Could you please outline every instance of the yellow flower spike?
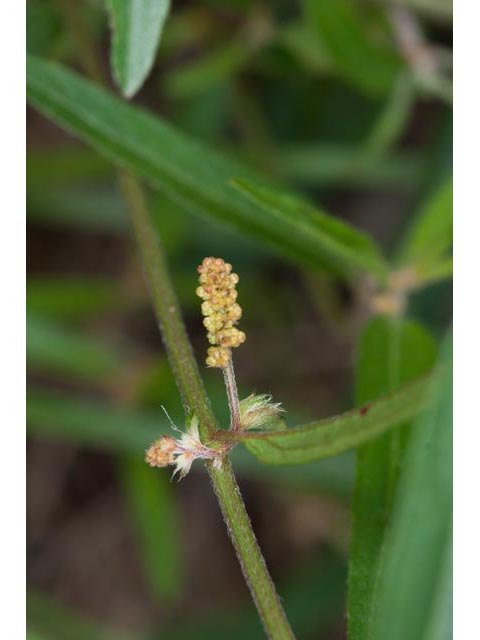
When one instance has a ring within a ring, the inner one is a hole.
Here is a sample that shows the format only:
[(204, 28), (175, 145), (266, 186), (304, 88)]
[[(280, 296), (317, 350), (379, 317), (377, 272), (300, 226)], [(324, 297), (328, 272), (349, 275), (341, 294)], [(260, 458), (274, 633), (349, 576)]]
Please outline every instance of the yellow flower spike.
[(225, 369), (229, 365), (231, 358), (231, 348), (237, 347), (245, 341), (246, 337), (244, 332), (238, 330), (235, 326), (242, 315), (242, 309), (236, 301), (238, 294), (235, 288), (239, 281), (239, 276), (231, 271), (233, 266), (220, 258), (206, 257), (198, 268), (200, 285), (195, 292), (203, 301), (201, 307), (202, 313), (205, 317), (203, 323), (208, 332), (208, 340), (213, 346), (209, 348), (206, 363), (208, 367), (217, 367)]

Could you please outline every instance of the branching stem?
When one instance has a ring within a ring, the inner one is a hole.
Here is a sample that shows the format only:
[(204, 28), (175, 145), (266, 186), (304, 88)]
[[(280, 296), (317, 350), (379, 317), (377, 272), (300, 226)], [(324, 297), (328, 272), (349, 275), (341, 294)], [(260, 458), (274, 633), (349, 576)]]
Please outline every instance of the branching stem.
[[(128, 206), (149, 285), (153, 303), (166, 349), (184, 405), (199, 418), (201, 434), (204, 439), (219, 428), (206, 394), (183, 322), (180, 307), (170, 277), (159, 235), (153, 225), (142, 186), (135, 176), (119, 170), (118, 175), (121, 188)], [(252, 529), (229, 459), (225, 457), (222, 466), (216, 470), (211, 462), (206, 464), (231, 539), (237, 554), (241, 567), (267, 634), (273, 640), (293, 640), (294, 636), (284, 612)], [(80, 54), (83, 58), (83, 66), (88, 76), (101, 83), (98, 60), (92, 61), (91, 56), (86, 57), (85, 51), (95, 52), (88, 30), (81, 29), (85, 38)], [(233, 366), (229, 372), (229, 401), (232, 414), (232, 424), (239, 424), (239, 411)], [(73, 30), (80, 29), (82, 14), (76, 3), (69, 1), (66, 8), (68, 26)]]
[[(154, 305), (165, 345), (175, 376), (178, 387), (190, 410), (198, 416), (203, 437), (213, 434), (218, 427), (200, 377), (182, 320), (181, 313), (169, 275), (158, 234), (153, 227), (141, 187), (135, 178), (123, 173), (120, 180), (128, 203), (152, 295)], [(252, 529), (229, 459), (225, 456), (221, 468), (217, 469), (210, 463), (206, 464), (231, 539), (237, 554), (243, 573), (269, 638), (273, 640), (293, 640), (294, 636), (286, 617)], [(228, 376), (229, 401), (232, 413), (232, 425), (236, 414), (239, 425), (239, 407), (233, 366)]]

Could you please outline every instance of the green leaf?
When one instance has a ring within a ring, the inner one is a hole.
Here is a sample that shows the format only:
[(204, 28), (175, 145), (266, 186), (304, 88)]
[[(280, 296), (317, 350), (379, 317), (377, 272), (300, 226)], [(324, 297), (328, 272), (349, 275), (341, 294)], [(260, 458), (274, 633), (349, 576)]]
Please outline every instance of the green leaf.
[(409, 122), (415, 98), (414, 84), (408, 74), (403, 73), (398, 75), (395, 83), (382, 108), (380, 113), (362, 145), (366, 158), (382, 156), (393, 147), (405, 130)]
[(170, 8), (170, 0), (108, 0), (107, 4), (110, 11), (113, 35), (112, 40), (111, 63), (116, 81), (125, 96), (129, 98), (133, 96), (145, 80), (153, 65), (165, 22)]
[(428, 388), (429, 379), (422, 379), (404, 387), (393, 393), (341, 415), (274, 433), (264, 432), (239, 434), (238, 438), (263, 462), (271, 464), (300, 464), (333, 456), (366, 443), (403, 421), (414, 417), (426, 404), (428, 400), (426, 392)]
[[(248, 236), (267, 244), (300, 264), (318, 268), (325, 268), (325, 258), (322, 254), (324, 243), (319, 240), (319, 232), (312, 220), (311, 212), (281, 217), (255, 205), (242, 195), (229, 182), (235, 177), (250, 180), (255, 177), (239, 164), (197, 143), (161, 120), (116, 98), (109, 93), (60, 66), (29, 57), (27, 73), (28, 93), (30, 102), (55, 121), (93, 146), (113, 162), (128, 168), (152, 182), (180, 206), (193, 213), (209, 217), (229, 225)], [(370, 264), (375, 263), (379, 272), (383, 270), (382, 261), (371, 256)]]
[(121, 286), (115, 281), (97, 278), (71, 277), (49, 277), (37, 276), (29, 279), (27, 286), (27, 310), (29, 314), (54, 318), (58, 320), (68, 319), (77, 320), (106, 311), (124, 308), (127, 304), (122, 295)]
[(248, 478), (253, 478), (284, 490), (299, 492), (303, 494), (322, 495), (330, 495), (343, 500), (350, 500), (354, 481), (355, 469), (354, 451), (349, 451), (337, 456), (325, 459), (320, 462), (316, 461), (296, 466), (267, 465), (262, 463), (244, 447), (236, 447), (232, 452), (231, 457), (235, 472)]
[(452, 637), (452, 437), (453, 401), (452, 342), (450, 335), (443, 348), (440, 363), (440, 377), (435, 381), (434, 400), (428, 413), (419, 418), (409, 443), (394, 505), (391, 524), (385, 539), (378, 580), (376, 613), (371, 637), (375, 640), (446, 640)]
[(125, 203), (121, 199), (120, 194), (109, 185), (90, 185), (89, 187), (77, 185), (73, 186), (33, 188), (28, 189), (27, 206), (28, 220), (40, 224), (57, 227), (64, 226), (98, 232), (121, 233), (125, 231), (127, 219)]
[[(143, 410), (121, 409), (105, 402), (88, 400), (83, 397), (31, 388), (27, 396), (27, 426), (29, 434), (39, 437), (64, 441), (80, 446), (103, 450), (110, 453), (129, 453), (137, 455), (162, 434), (172, 435), (171, 427), (166, 423), (164, 413)], [(246, 475), (275, 485), (310, 493), (329, 493), (344, 498), (350, 495), (353, 482), (353, 460), (349, 453), (326, 460), (321, 464), (308, 464), (298, 468), (273, 467), (262, 465), (243, 448), (237, 447), (232, 453), (236, 470)]]
[(250, 181), (239, 179), (232, 182), (245, 196), (272, 216), (278, 226), (289, 224), (305, 247), (310, 244), (318, 247), (319, 259), (336, 271), (345, 275), (354, 275), (358, 269), (367, 271), (381, 279), (385, 278), (387, 266), (375, 244), (367, 235), (320, 211), (305, 201), (295, 196), (274, 190)]
[(431, 194), (415, 217), (403, 243), (398, 256), (399, 263), (406, 265), (414, 265), (422, 278), (428, 277), (429, 272), (434, 271), (447, 262), (453, 241), (453, 183), (451, 177), (445, 181)]
[(290, 21), (278, 34), (278, 42), (283, 47), (308, 71), (312, 73), (324, 74), (332, 69), (332, 61), (324, 45), (318, 37), (311, 25), (302, 20)]
[(278, 175), (287, 180), (293, 180), (302, 185), (317, 188), (322, 185), (333, 186), (339, 184), (343, 188), (368, 187), (416, 187), (421, 180), (424, 168), (422, 160), (418, 154), (402, 151), (382, 157), (368, 155), (365, 151), (356, 147), (336, 144), (310, 144), (301, 146), (282, 146), (268, 159)]
[(117, 375), (124, 362), (118, 351), (100, 340), (60, 326), (53, 322), (28, 313), (27, 320), (26, 343), (27, 361), (29, 368), (39, 371), (70, 376), (81, 381), (94, 382), (108, 382)]
[[(367, 32), (367, 21), (363, 19), (366, 9), (349, 0), (322, 1), (316, 0), (304, 0), (306, 15), (312, 28), (314, 28), (337, 68), (344, 78), (363, 91), (374, 94), (386, 92), (390, 89), (402, 64), (392, 45), (391, 39), (384, 42), (374, 34)], [(384, 28), (382, 36), (386, 39), (389, 35)]]
[(127, 456), (120, 460), (120, 471), (128, 508), (146, 575), (153, 593), (163, 601), (173, 602), (177, 600), (181, 591), (183, 580), (183, 570), (180, 528), (180, 517), (177, 500), (170, 482), (170, 470), (151, 469), (146, 465), (140, 452), (135, 456)]
[(26, 4), (26, 39), (27, 49), (30, 53), (47, 55), (58, 46), (58, 43), (61, 38), (61, 21), (57, 7), (44, 0), (30, 0)]
[(420, 284), (422, 287), (439, 282), (444, 280), (449, 279), (453, 276), (453, 257), (452, 256), (440, 259), (436, 263), (422, 269), (420, 272)]
[[(378, 570), (378, 561), (405, 446), (409, 433), (409, 421), (415, 416), (398, 413), (394, 416), (392, 425), (398, 428), (357, 450), (357, 469), (353, 503), (353, 525), (349, 573), (348, 594), (349, 640), (364, 640), (370, 637), (370, 629), (374, 608), (374, 592)], [(388, 392), (428, 371), (434, 364), (436, 348), (434, 341), (426, 330), (415, 321), (380, 317), (370, 321), (363, 331), (358, 351), (356, 374), (356, 398), (359, 403)]]

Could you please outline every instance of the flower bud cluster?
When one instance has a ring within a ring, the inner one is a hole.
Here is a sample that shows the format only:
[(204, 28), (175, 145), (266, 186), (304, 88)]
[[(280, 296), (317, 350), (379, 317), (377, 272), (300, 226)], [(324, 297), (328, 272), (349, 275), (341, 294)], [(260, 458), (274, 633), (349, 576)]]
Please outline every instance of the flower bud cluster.
[(272, 429), (281, 430), (286, 428), (286, 424), (283, 415), (285, 412), (280, 403), (272, 402), (272, 396), (264, 394), (258, 395), (252, 394), (240, 402), (240, 426), (242, 430), (253, 429), (264, 429), (262, 430)]
[(212, 346), (208, 350), (208, 355), (206, 362), (208, 366), (225, 368), (229, 363), (231, 356), (231, 348), (237, 347), (244, 342), (246, 338), (245, 333), (237, 329), (236, 325), (242, 314), (241, 306), (236, 303), (237, 293), (236, 288), (239, 278), (237, 274), (231, 272), (232, 266), (220, 258), (206, 257), (198, 268), (200, 285), (196, 291), (197, 295), (203, 299), (202, 312), (205, 317), (203, 323), (208, 332), (208, 340)]
[(175, 455), (177, 452), (177, 442), (173, 437), (167, 436), (163, 436), (154, 442), (145, 452), (145, 461), (152, 467), (164, 467), (173, 464), (175, 460)]
[(171, 465), (175, 465), (174, 475), (178, 472), (180, 480), (187, 475), (194, 460), (199, 458), (212, 460), (215, 468), (221, 468), (222, 457), (225, 453), (223, 449), (216, 450), (209, 448), (201, 443), (198, 429), (198, 421), (196, 417), (192, 417), (187, 427), (187, 431), (182, 433), (178, 439), (164, 435), (153, 443), (145, 452), (145, 461), (152, 467), (165, 467)]

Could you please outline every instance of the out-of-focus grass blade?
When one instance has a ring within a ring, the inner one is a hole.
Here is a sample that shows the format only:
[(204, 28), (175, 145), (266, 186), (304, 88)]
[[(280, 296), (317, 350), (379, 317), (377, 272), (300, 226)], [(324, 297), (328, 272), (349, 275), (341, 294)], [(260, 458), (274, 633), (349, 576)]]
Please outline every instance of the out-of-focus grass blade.
[(180, 594), (183, 581), (183, 572), (180, 527), (180, 517), (177, 503), (170, 480), (171, 470), (151, 469), (146, 465), (140, 452), (135, 456), (125, 456), (120, 461), (120, 471), (128, 508), (142, 559), (145, 572), (153, 594), (163, 601), (174, 602)]
[(453, 257), (449, 257), (440, 259), (435, 263), (426, 268), (424, 267), (420, 272), (420, 286), (424, 286), (432, 284), (451, 278), (453, 274)]
[(44, 0), (30, 0), (26, 5), (26, 38), (27, 50), (31, 53), (39, 55), (43, 54), (48, 55), (57, 45), (61, 37), (61, 21), (55, 6)]
[(309, 24), (307, 24), (303, 21), (297, 21), (287, 25), (278, 35), (278, 42), (310, 72), (323, 74), (331, 71), (333, 67), (332, 61), (325, 47)]
[(29, 433), (66, 440), (76, 444), (117, 452), (142, 452), (149, 444), (163, 433), (170, 433), (170, 428), (163, 413), (133, 411), (129, 409), (115, 407), (104, 402), (69, 397), (62, 393), (30, 388), (27, 397), (27, 427)]
[[(339, 73), (358, 88), (363, 91), (370, 93), (384, 93), (390, 89), (402, 65), (401, 61), (390, 42), (384, 44), (380, 42), (368, 32), (362, 14), (363, 9), (350, 0), (337, 0), (329, 2), (323, 2), (316, 0), (304, 0), (306, 15), (311, 25), (316, 31), (335, 64)], [(384, 28), (383, 36), (389, 36)]]
[[(365, 640), (370, 637), (371, 625), (375, 607), (375, 591), (380, 551), (389, 517), (397, 479), (402, 463), (404, 447), (409, 435), (409, 422), (414, 416), (405, 416), (399, 412), (394, 418), (395, 429), (358, 450), (356, 479), (353, 503), (353, 524), (347, 602), (350, 640)], [(436, 346), (430, 334), (419, 324), (410, 320), (383, 318), (372, 319), (363, 331), (358, 350), (356, 373), (356, 398), (358, 403), (363, 403), (381, 394), (386, 393), (430, 370), (435, 360)]]
[(271, 215), (278, 225), (290, 225), (298, 237), (300, 245), (318, 247), (319, 257), (328, 267), (344, 275), (352, 276), (359, 270), (365, 270), (380, 279), (385, 278), (387, 266), (377, 247), (370, 237), (342, 222), (323, 213), (304, 200), (292, 195), (280, 192), (247, 180), (237, 179), (232, 182), (245, 196)]
[(248, 433), (238, 436), (261, 461), (271, 464), (300, 464), (337, 455), (346, 451), (360, 446), (376, 438), (389, 429), (404, 421), (412, 418), (425, 407), (428, 402), (429, 379), (425, 378), (405, 386), (397, 391), (377, 400), (370, 401), (361, 407), (335, 417), (274, 433)]
[(38, 637), (48, 640), (93, 640), (147, 640), (144, 636), (129, 634), (103, 628), (68, 609), (60, 606), (50, 599), (39, 592), (29, 591), (26, 598), (28, 628)]
[(112, 166), (108, 161), (90, 149), (86, 149), (78, 145), (64, 145), (53, 149), (29, 150), (27, 157), (27, 213), (29, 222), (52, 224), (103, 232), (124, 232), (127, 227), (127, 217), (125, 205), (115, 187)]
[(306, 464), (296, 467), (266, 465), (262, 463), (245, 448), (236, 447), (233, 451), (231, 457), (235, 470), (239, 475), (260, 480), (290, 491), (314, 495), (318, 494), (329, 495), (343, 499), (350, 499), (354, 482), (355, 464), (353, 452), (349, 451), (334, 457)]
[(424, 162), (418, 154), (400, 152), (383, 157), (369, 156), (363, 151), (351, 146), (333, 145), (316, 145), (312, 145), (280, 147), (271, 159), (271, 163), (279, 177), (312, 187), (340, 185), (344, 188), (365, 187), (416, 187), (421, 180), (424, 172)]
[(157, 118), (120, 100), (77, 75), (57, 65), (29, 57), (27, 73), (29, 100), (45, 114), (92, 145), (111, 160), (148, 179), (180, 205), (194, 213), (208, 216), (234, 227), (246, 235), (269, 245), (297, 262), (323, 269), (325, 262), (322, 255), (322, 245), (311, 236), (307, 240), (304, 232), (298, 232), (297, 227), (311, 225), (310, 216), (282, 219), (255, 205), (241, 194), (229, 183), (233, 177), (253, 179), (250, 171), (195, 142)]
[(445, 264), (446, 260), (451, 249), (453, 238), (453, 183), (450, 177), (439, 186), (427, 200), (414, 219), (400, 250), (397, 260), (403, 264), (415, 266), (421, 278), (427, 278), (430, 271), (435, 271), (439, 264)]
[[(68, 431), (67, 438), (79, 438), (80, 442), (85, 442), (87, 436), (90, 443), (100, 446), (114, 435), (113, 448), (123, 448), (126, 444), (135, 442), (140, 430), (145, 433), (145, 443), (143, 448), (139, 443), (133, 456), (121, 459), (120, 468), (129, 510), (132, 518), (147, 577), (154, 594), (164, 600), (174, 600), (179, 595), (182, 573), (180, 551), (178, 547), (179, 533), (179, 523), (174, 500), (165, 477), (147, 467), (143, 459), (143, 449), (148, 443), (145, 419), (127, 410), (111, 409), (111, 413), (87, 401), (79, 404), (74, 416), (63, 425)], [(52, 371), (91, 382), (107, 381), (117, 375), (124, 363), (118, 352), (107, 348), (105, 344), (47, 321), (29, 317), (27, 323), (27, 360), (29, 365), (42, 371)], [(50, 415), (48, 402), (36, 402), (33, 395), (33, 422), (38, 419), (47, 429), (63, 418), (69, 401), (61, 398), (59, 404), (50, 405)], [(27, 411), (29, 424), (32, 420), (32, 398), (29, 394)], [(128, 429), (137, 431), (130, 436)]]
[(110, 11), (113, 35), (112, 40), (111, 65), (113, 69), (115, 78), (124, 95), (130, 99), (142, 85), (151, 69), (154, 62), (166, 18), (170, 8), (170, 0), (107, 0), (107, 5)]
[(103, 382), (107, 383), (117, 375), (124, 361), (117, 350), (108, 347), (106, 343), (100, 340), (63, 327), (51, 321), (28, 313), (27, 320), (26, 345), (28, 367), (38, 371), (63, 374), (82, 381)]
[(390, 93), (387, 98), (384, 106), (371, 131), (362, 145), (363, 150), (370, 156), (384, 155), (394, 144), (403, 133), (407, 125), (415, 99), (414, 86), (412, 81), (408, 74), (404, 73), (399, 75)]
[(50, 226), (66, 226), (83, 230), (114, 233), (123, 233), (126, 228), (127, 219), (125, 203), (121, 199), (119, 193), (113, 189), (111, 185), (73, 185), (61, 187), (47, 187), (42, 189), (30, 188), (27, 194), (27, 213), (29, 221), (42, 224), (46, 223)]
[(98, 278), (70, 277), (47, 277), (37, 276), (29, 279), (27, 285), (27, 309), (29, 314), (38, 315), (60, 320), (76, 320), (114, 309), (122, 308), (126, 305), (122, 300), (120, 288), (116, 282)]
[(409, 442), (393, 508), (391, 524), (385, 539), (378, 579), (377, 600), (371, 638), (377, 640), (446, 640), (452, 637), (452, 439), (453, 399), (452, 344), (450, 335), (443, 347), (439, 368), (439, 379), (435, 380), (434, 401), (428, 413), (420, 418)]

